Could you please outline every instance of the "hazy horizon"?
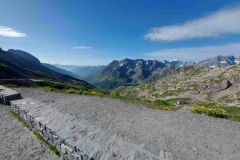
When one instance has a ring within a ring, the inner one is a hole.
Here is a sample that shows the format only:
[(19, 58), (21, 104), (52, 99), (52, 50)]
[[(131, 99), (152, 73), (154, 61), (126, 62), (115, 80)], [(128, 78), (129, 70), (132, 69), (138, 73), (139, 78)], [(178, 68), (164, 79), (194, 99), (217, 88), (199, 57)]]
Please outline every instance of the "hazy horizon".
[[(157, 60), (159, 61), (166, 60), (168, 61), (176, 59), (184, 62), (188, 62), (189, 61), (197, 63), (201, 61), (206, 59), (215, 57), (216, 56), (235, 56), (235, 58), (239, 58), (240, 56), (239, 54), (234, 55), (232, 54), (219, 54), (215, 53), (217, 54), (209, 54), (209, 57), (203, 57), (203, 58), (198, 60), (194, 59), (189, 59), (179, 58), (181, 59), (176, 58), (177, 56), (175, 57), (163, 59), (149, 58), (150, 59), (138, 58), (128, 58), (128, 57), (121, 59), (114, 59), (109, 62), (109, 63), (97, 65), (90, 65), (74, 64), (71, 63), (67, 64), (58, 63), (54, 63), (42, 62), (40, 59), (41, 63), (45, 63), (50, 64), (55, 66), (56, 65), (73, 66), (84, 66), (82, 67), (87, 66), (105, 66), (112, 62), (113, 61), (119, 61), (125, 59), (129, 59), (134, 60), (138, 59), (149, 60)], [(13, 48), (6, 49), (6, 50), (2, 48), (3, 50), (7, 51)], [(154, 53), (150, 53), (148, 54), (153, 54), (153, 55), (156, 53), (152, 52)], [(17, 50), (22, 50), (20, 49), (14, 49)], [(23, 49), (22, 51), (24, 51)], [(25, 52), (27, 52), (26, 50)], [(223, 50), (222, 52), (224, 52)], [(38, 58), (37, 56), (36, 58)], [(240, 45), (239, 46), (240, 48)]]

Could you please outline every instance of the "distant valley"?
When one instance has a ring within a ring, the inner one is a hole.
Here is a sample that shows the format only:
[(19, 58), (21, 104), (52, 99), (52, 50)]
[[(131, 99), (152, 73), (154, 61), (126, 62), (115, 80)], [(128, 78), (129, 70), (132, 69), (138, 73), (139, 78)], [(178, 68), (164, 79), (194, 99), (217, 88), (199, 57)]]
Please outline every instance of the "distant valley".
[(45, 63), (42, 63), (42, 65), (56, 72), (67, 75), (71, 76), (78, 79), (82, 79), (82, 77), (67, 70), (59, 68), (53, 65)]
[(82, 78), (88, 77), (89, 76), (93, 74), (99, 70), (103, 69), (106, 66), (101, 65), (103, 66), (85, 66), (69, 65), (64, 65), (55, 64), (51, 65), (54, 66), (58, 68), (63, 69), (75, 74), (76, 75)]

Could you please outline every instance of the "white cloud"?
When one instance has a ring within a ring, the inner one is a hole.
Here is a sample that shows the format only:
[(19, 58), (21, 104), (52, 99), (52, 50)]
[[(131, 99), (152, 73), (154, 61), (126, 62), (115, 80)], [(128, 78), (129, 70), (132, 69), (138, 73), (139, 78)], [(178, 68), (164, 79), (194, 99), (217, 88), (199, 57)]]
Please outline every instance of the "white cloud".
[(233, 55), (237, 57), (240, 57), (240, 43), (232, 43), (228, 44), (215, 46), (210, 46), (198, 47), (186, 48), (166, 49), (161, 50), (149, 53), (145, 53), (144, 55), (149, 56), (154, 58), (163, 59), (170, 59), (175, 58), (189, 60), (200, 60), (211, 57), (219, 55), (227, 56), (228, 55)]
[(190, 39), (194, 38), (215, 37), (226, 34), (240, 34), (240, 6), (237, 6), (237, 7), (225, 9), (212, 13), (205, 17), (198, 19), (190, 21), (185, 22), (184, 24), (176, 25), (165, 26), (157, 28), (152, 28), (144, 37), (144, 39), (148, 39), (152, 41), (172, 41)]
[(83, 46), (77, 46), (75, 47), (71, 48), (73, 49), (91, 49), (93, 47)]
[(24, 37), (28, 36), (24, 33), (22, 33), (18, 31), (14, 30), (11, 28), (6, 27), (4, 26), (0, 26), (0, 36), (13, 37)]

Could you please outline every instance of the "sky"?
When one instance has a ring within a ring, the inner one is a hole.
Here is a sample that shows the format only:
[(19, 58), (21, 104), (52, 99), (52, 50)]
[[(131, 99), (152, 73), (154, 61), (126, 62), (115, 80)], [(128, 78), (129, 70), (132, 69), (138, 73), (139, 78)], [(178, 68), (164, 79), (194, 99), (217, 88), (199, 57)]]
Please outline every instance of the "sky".
[(184, 61), (198, 61), (218, 55), (233, 55), (240, 58), (240, 1), (232, 0), (144, 0), (71, 0), (0, 0), (0, 46), (3, 50), (14, 49), (19, 49), (30, 53), (38, 58), (41, 62), (53, 64), (80, 65), (105, 65), (114, 60), (119, 60), (127, 58), (134, 59), (155, 59), (159, 60), (168, 59), (178, 59)]

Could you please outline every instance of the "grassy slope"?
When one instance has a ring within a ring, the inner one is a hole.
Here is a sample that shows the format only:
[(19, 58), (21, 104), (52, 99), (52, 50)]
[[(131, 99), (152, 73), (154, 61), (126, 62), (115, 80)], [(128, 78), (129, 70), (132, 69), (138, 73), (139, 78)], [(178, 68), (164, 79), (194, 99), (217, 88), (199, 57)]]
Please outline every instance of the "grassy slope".
[[(238, 107), (222, 107), (216, 108), (215, 105), (217, 104), (204, 103), (206, 104), (196, 104), (194, 105), (194, 101), (193, 101), (189, 98), (171, 98), (163, 100), (161, 99), (167, 96), (177, 95), (182, 92), (184, 92), (184, 90), (180, 90), (168, 91), (162, 94), (161, 96), (154, 100), (147, 97), (144, 97), (138, 98), (140, 91), (147, 91), (148, 93), (152, 93), (156, 91), (158, 91), (153, 87), (159, 82), (153, 82), (155, 83), (146, 84), (142, 84), (136, 87), (120, 87), (112, 91), (111, 94), (120, 99), (131, 102), (146, 105), (151, 107), (154, 108), (164, 109), (164, 106), (168, 106), (170, 110), (175, 110), (173, 106), (176, 105), (177, 100), (186, 100), (189, 104), (197, 107), (192, 107), (198, 109), (199, 112), (195, 112), (192, 110), (195, 113), (200, 113), (205, 114), (210, 116), (219, 117), (220, 113), (217, 112), (223, 111), (224, 113), (221, 118), (225, 118), (237, 121), (240, 121), (240, 108)], [(182, 69), (178, 69), (172, 70), (172, 71), (170, 75), (158, 81), (161, 81), (163, 85), (171, 81), (170, 80), (170, 79), (181, 72), (184, 73), (184, 76), (189, 77), (193, 77), (203, 72), (203, 68), (188, 67), (184, 72), (180, 71)], [(160, 107), (156, 106), (156, 101), (157, 101), (165, 102), (160, 104), (166, 104), (162, 107)], [(233, 67), (227, 69), (226, 72), (232, 68), (235, 68)], [(198, 106), (199, 107), (200, 106), (204, 108), (197, 108)], [(223, 79), (219, 78), (217, 79), (223, 81), (221, 80)]]
[[(4, 60), (0, 59), (0, 73), (1, 77), (0, 79), (17, 79), (21, 78), (27, 80), (0, 80), (0, 81), (2, 85), (4, 84), (9, 87), (13, 86), (17, 86), (32, 87), (43, 89), (49, 91), (55, 91), (67, 93), (89, 94), (97, 94), (95, 95), (106, 94), (103, 91), (98, 89), (92, 85), (86, 82), (81, 80), (75, 79), (69, 76), (57, 74), (59, 75), (57, 76), (33, 70), (28, 69)], [(38, 82), (33, 82), (27, 79), (40, 79), (44, 81)]]
[(13, 54), (2, 50), (0, 50), (0, 63), (6, 67), (10, 70), (16, 73), (16, 74), (20, 75), (21, 78), (25, 78), (44, 79), (50, 79), (52, 80), (68, 82), (74, 84), (83, 86), (87, 86), (84, 88), (95, 88), (94, 86), (84, 81), (74, 78), (70, 76), (58, 73), (44, 66), (40, 63), (35, 63), (27, 60), (22, 57)]

